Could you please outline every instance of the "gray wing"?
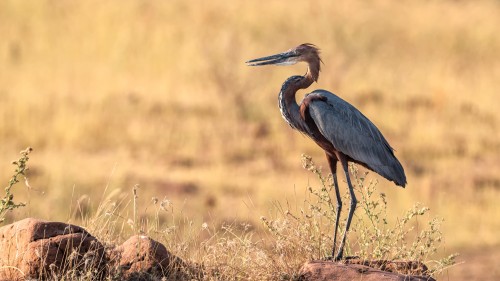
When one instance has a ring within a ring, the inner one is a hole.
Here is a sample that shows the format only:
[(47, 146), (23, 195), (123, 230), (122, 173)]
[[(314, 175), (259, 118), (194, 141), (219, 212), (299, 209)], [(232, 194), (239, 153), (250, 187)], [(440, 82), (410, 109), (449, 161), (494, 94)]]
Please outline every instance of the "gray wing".
[(369, 168), (390, 180), (403, 187), (406, 183), (406, 177), (402, 166), (394, 155), (392, 148), (376, 126), (358, 110), (350, 104), (330, 92), (322, 90), (317, 90), (312, 93), (326, 97), (326, 101), (315, 100), (309, 104), (309, 114), (323, 136), (339, 151), (353, 159), (364, 164)]

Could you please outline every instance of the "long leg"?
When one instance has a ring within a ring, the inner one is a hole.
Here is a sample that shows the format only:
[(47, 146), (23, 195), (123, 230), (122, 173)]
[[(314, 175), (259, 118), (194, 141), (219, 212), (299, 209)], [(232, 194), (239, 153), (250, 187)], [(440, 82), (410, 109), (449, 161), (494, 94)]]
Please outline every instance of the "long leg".
[(337, 237), (338, 227), (340, 215), (342, 207), (341, 197), (340, 194), (338, 185), (336, 168), (337, 166), (337, 161), (336, 157), (333, 157), (327, 154), (326, 156), (329, 164), (333, 179), (333, 183), (334, 185), (337, 202), (336, 211), (336, 215), (334, 232), (334, 236), (332, 250), (332, 255), (331, 253), (332, 259), (335, 255), (336, 239)]
[(342, 165), (346, 178), (350, 194), (351, 201), (345, 230), (337, 255), (334, 260), (341, 260), (343, 256), (343, 252), (346, 240), (347, 233), (350, 227), (351, 221), (357, 204), (357, 200), (355, 196), (354, 190), (352, 185), (351, 182), (348, 169), (348, 164), (345, 155), (339, 153), (339, 159)]

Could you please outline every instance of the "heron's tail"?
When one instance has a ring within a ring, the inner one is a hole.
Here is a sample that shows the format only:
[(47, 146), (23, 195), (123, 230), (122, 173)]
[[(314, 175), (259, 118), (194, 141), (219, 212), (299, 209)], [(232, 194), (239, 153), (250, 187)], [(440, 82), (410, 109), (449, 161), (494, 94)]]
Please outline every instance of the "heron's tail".
[(395, 184), (404, 188), (406, 186), (407, 182), (406, 176), (404, 170), (404, 169), (401, 164), (396, 157), (393, 157), (388, 165), (374, 165), (374, 167), (371, 167), (375, 172), (381, 175), (388, 180), (393, 181)]

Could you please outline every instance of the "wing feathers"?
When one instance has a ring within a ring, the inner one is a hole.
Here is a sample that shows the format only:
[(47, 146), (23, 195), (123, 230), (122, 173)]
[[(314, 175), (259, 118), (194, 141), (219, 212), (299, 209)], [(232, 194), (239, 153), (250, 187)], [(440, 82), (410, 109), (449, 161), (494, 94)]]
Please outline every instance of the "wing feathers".
[(373, 123), (354, 107), (337, 96), (326, 91), (320, 90), (312, 92), (327, 98), (325, 99), (315, 99), (309, 103), (309, 114), (314, 121), (322, 135), (339, 151), (357, 161), (363, 163), (371, 169), (379, 174), (401, 186), (406, 185), (406, 178), (403, 168), (394, 155), (392, 148), (384, 137)]

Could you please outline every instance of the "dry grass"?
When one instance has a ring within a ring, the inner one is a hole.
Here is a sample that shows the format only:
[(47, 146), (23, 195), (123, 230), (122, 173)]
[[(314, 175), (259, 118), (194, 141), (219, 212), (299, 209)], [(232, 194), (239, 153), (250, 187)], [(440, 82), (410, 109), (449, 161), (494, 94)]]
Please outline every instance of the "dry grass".
[[(321, 47), (325, 65), (317, 87), (332, 90), (363, 111), (384, 133), (394, 147), (408, 174), (409, 188), (402, 190), (381, 179), (379, 189), (386, 193), (391, 213), (400, 214), (418, 201), (430, 206), (433, 213), (446, 219), (442, 229), (449, 249), (499, 245), (500, 181), (500, 119), (496, 100), (500, 67), (500, 8), (497, 1), (342, 1), (293, 2), (161, 1), (112, 1), (104, 4), (98, 1), (6, 1), (0, 2), (0, 156), (0, 177), (6, 182), (11, 174), (8, 164), (22, 147), (33, 146), (36, 152), (30, 175), (32, 190), (23, 190), (17, 197), (29, 206), (9, 215), (8, 220), (30, 216), (81, 223), (85, 218), (96, 214), (98, 205), (110, 193), (124, 197), (135, 183), (141, 184), (140, 206), (149, 206), (152, 196), (169, 199), (183, 215), (194, 219), (194, 224), (208, 223), (215, 226), (246, 223), (259, 228), (259, 217), (269, 212), (275, 199), (283, 204), (290, 198), (305, 199), (304, 187), (316, 180), (300, 170), (300, 153), (310, 154), (326, 167), (321, 151), (309, 140), (292, 131), (281, 121), (275, 98), (283, 80), (290, 75), (303, 73), (304, 65), (287, 68), (247, 68), (243, 62), (252, 58), (284, 50), (304, 42), (312, 42)], [(139, 209), (139, 216), (153, 216), (153, 209)], [(161, 216), (159, 222), (168, 222), (172, 218)]]
[[(152, 209), (153, 215), (146, 217), (138, 217), (140, 189), (138, 185), (133, 187), (130, 200), (111, 194), (101, 201), (94, 215), (83, 218), (84, 225), (103, 245), (110, 259), (118, 256), (114, 252), (122, 237), (138, 234), (151, 236), (163, 243), (174, 255), (182, 258), (182, 263), (172, 262), (171, 267), (163, 269), (161, 275), (166, 274), (169, 280), (300, 280), (300, 269), (305, 262), (331, 257), (333, 227), (332, 222), (336, 216), (336, 203), (331, 197), (333, 187), (331, 178), (323, 175), (310, 156), (303, 156), (303, 167), (314, 173), (320, 181), (320, 186), (310, 188), (303, 203), (286, 201), (286, 206), (276, 201), (268, 217), (260, 217), (264, 229), (258, 230), (248, 223), (225, 223), (219, 226), (213, 226), (206, 222), (200, 225), (177, 211), (169, 200), (154, 198), (146, 207)], [(385, 194), (377, 192), (375, 181), (367, 181), (367, 173), (360, 174), (356, 166), (350, 165), (355, 188), (362, 198), (360, 209), (364, 211), (357, 215), (346, 250), (347, 255), (354, 256), (366, 261), (379, 261), (377, 266), (383, 267), (387, 261), (408, 261), (425, 263), (430, 267), (411, 273), (401, 267), (402, 274), (436, 276), (455, 263), (456, 253), (436, 260), (436, 254), (444, 242), (440, 228), (441, 219), (427, 217), (429, 209), (416, 204), (394, 222), (389, 222)], [(75, 251), (70, 254), (66, 248), (60, 250), (68, 255), (59, 269), (55, 263), (50, 265), (50, 272), (41, 272), (39, 277), (57, 280), (120, 280), (124, 278), (120, 262), (111, 260), (102, 267), (95, 267), (103, 262), (103, 255), (91, 250), (82, 256)], [(163, 280), (158, 272), (138, 272), (136, 277), (142, 280)], [(27, 169), (27, 150), (22, 152), (23, 167)], [(161, 223), (161, 217), (169, 217), (170, 221)], [(340, 228), (345, 229), (345, 221), (340, 221)], [(348, 196), (347, 192), (342, 196), (345, 203)], [(6, 204), (2, 200), (0, 210)]]

